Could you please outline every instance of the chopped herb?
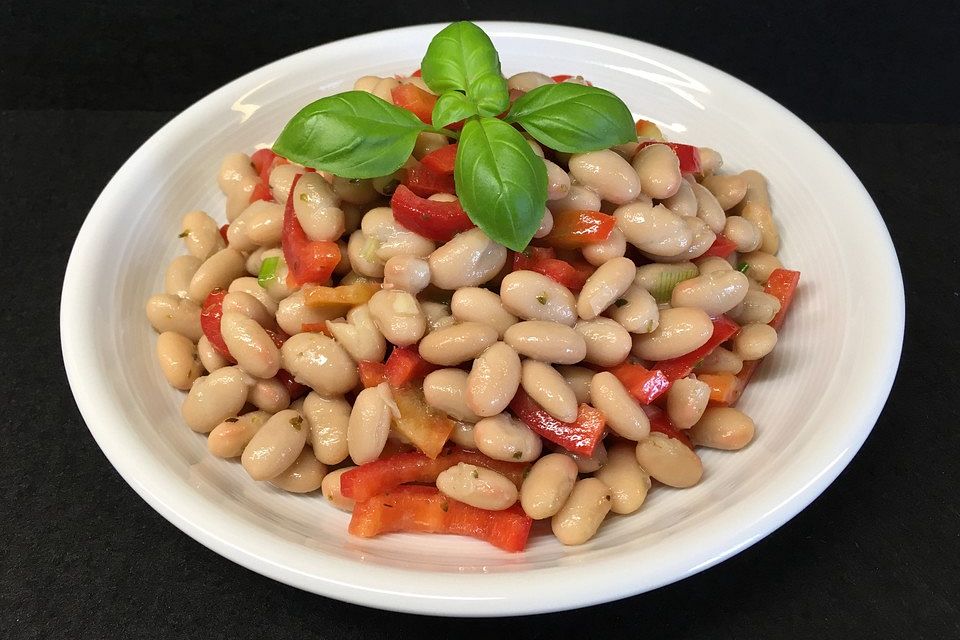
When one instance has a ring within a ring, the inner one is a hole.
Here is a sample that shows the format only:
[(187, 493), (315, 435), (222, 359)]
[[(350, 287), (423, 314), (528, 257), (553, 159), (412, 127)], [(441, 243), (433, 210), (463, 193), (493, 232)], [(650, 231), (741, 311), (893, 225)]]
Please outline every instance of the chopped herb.
[(705, 360), (705, 358), (700, 358), (700, 359), (696, 361), (693, 368), (695, 369), (696, 368), (703, 364), (703, 363)]
[(620, 308), (628, 304), (627, 300), (623, 298), (618, 298), (614, 303), (616, 307)]
[(304, 202), (308, 202), (309, 197), (307, 193), (301, 193), (299, 197), (300, 201)]
[(524, 469), (522, 476), (523, 479), (525, 479), (529, 476), (531, 469), (530, 465)]
[(180, 238), (184, 238), (190, 235), (190, 231), (189, 229), (185, 229), (176, 237)]
[(517, 451), (512, 454), (513, 459), (520, 460), (523, 456), (523, 455), (522, 451)]
[(539, 304), (544, 305), (546, 305), (548, 298), (546, 294), (547, 293), (540, 293), (536, 298)]
[(265, 288), (269, 285), (269, 283), (277, 277), (277, 271), (279, 263), (279, 256), (272, 256), (263, 260), (258, 276), (258, 283), (260, 287)]
[(295, 416), (295, 417), (290, 419), (290, 423), (296, 431), (300, 431), (302, 427), (303, 418), (299, 416)]
[(750, 265), (746, 262), (742, 262), (737, 265), (736, 269), (740, 272), (746, 274), (749, 269)]
[(394, 505), (387, 503), (382, 503), (382, 506), (388, 508), (393, 508), (394, 506)]
[(649, 319), (645, 328), (646, 329), (645, 333), (650, 333), (654, 330), (655, 326), (655, 321), (651, 319), (650, 321)]
[(235, 423), (239, 421), (239, 418), (235, 417), (230, 417), (225, 420), (225, 422), (230, 423)]
[(607, 501), (611, 501), (611, 497), (608, 493), (606, 496), (605, 494), (605, 500)]
[(475, 469), (471, 472), (471, 476), (475, 479), (478, 479), (479, 477), (479, 473), (477, 469)]

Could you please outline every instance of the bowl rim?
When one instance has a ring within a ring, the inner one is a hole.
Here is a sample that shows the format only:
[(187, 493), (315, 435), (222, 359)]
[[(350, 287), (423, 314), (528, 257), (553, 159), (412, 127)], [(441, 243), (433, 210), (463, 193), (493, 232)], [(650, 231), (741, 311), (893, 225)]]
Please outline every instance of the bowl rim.
[[(96, 283), (91, 267), (104, 240), (103, 221), (119, 216), (116, 204), (130, 192), (123, 178), (156, 151), (171, 132), (236, 96), (241, 88), (254, 87), (293, 61), (395, 35), (425, 34), (424, 42), (447, 23), (420, 24), (364, 34), (312, 47), (262, 66), (211, 92), (169, 121), (137, 149), (109, 181), (87, 215), (72, 249), (63, 282), (60, 316), (61, 347), (68, 380), (83, 419), (101, 450), (121, 476), (151, 507), (186, 534), (217, 553), (253, 571), (298, 588), (348, 602), (394, 611), (451, 616), (500, 616), (540, 613), (592, 605), (645, 592), (705, 570), (759, 541), (809, 505), (847, 465), (872, 430), (893, 385), (902, 348), (905, 309), (902, 277), (894, 246), (876, 205), (848, 165), (816, 132), (779, 103), (731, 75), (695, 59), (643, 41), (581, 28), (529, 22), (477, 21), (487, 32), (506, 31), (545, 36), (569, 37), (629, 50), (641, 46), (644, 52), (693, 72), (705, 73), (779, 113), (819, 144), (855, 201), (850, 204), (872, 214), (873, 231), (882, 241), (888, 269), (882, 278), (890, 314), (886, 318), (888, 338), (879, 348), (872, 397), (862, 398), (854, 420), (842, 436), (841, 446), (803, 481), (765, 490), (761, 508), (751, 502), (750, 518), (729, 519), (710, 546), (684, 558), (664, 559), (656, 564), (654, 575), (639, 583), (632, 573), (614, 570), (624, 559), (606, 556), (596, 561), (592, 572), (581, 571), (576, 580), (597, 588), (564, 589), (564, 579), (578, 566), (535, 568), (524, 574), (542, 576), (534, 593), (513, 573), (483, 575), (470, 583), (472, 592), (463, 587), (469, 576), (419, 572), (400, 568), (366, 565), (331, 557), (324, 576), (302, 571), (291, 561), (296, 546), (257, 529), (195, 492), (184, 491), (122, 419), (102, 382), (94, 374), (98, 356), (88, 338), (95, 329), (98, 307), (88, 294)], [(213, 508), (219, 517), (208, 517)]]

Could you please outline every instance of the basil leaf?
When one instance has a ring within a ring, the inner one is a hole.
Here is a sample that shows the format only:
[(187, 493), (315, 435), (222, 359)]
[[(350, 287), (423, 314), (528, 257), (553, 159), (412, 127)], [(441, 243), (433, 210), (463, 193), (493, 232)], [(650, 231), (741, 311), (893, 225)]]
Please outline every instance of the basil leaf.
[(539, 142), (558, 151), (570, 153), (593, 151), (636, 140), (635, 125), (629, 109), (619, 98), (606, 90), (574, 83), (559, 83), (538, 87), (515, 100), (506, 121), (518, 123)]
[[(478, 78), (490, 74), (501, 75), (499, 56), (488, 35), (476, 25), (466, 20), (448, 25), (431, 40), (421, 64), (421, 72), (424, 81), (431, 90), (439, 94), (453, 90), (466, 91), (470, 93), (471, 83)], [(475, 99), (479, 96), (469, 95)]]
[(351, 91), (320, 99), (306, 106), (290, 120), (273, 146), (275, 152), (292, 161), (346, 178), (367, 178), (387, 175), (399, 169), (410, 156), (419, 133), (430, 128), (409, 111), (393, 105), (369, 93), (357, 91)]
[(456, 91), (450, 91), (441, 95), (436, 102), (432, 114), (432, 122), (434, 127), (442, 128), (452, 123), (460, 121), (472, 116), (477, 115), (477, 106), (463, 94)]
[(509, 90), (506, 81), (499, 72), (495, 74), (489, 73), (472, 80), (467, 94), (476, 102), (478, 112), (482, 116), (496, 116), (504, 112), (509, 106)]
[(472, 221), (493, 240), (515, 251), (523, 251), (539, 227), (543, 218), (547, 192), (547, 177), (544, 162), (533, 151), (521, 134), (509, 124), (494, 118), (469, 119), (462, 131), (455, 162), (455, 184), (460, 203)]

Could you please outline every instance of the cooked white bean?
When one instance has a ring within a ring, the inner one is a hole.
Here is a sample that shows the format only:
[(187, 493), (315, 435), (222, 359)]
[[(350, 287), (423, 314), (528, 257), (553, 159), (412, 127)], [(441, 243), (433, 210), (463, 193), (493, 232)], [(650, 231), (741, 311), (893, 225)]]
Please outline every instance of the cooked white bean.
[(333, 339), (318, 333), (301, 333), (288, 338), (281, 348), (281, 359), (283, 368), (293, 375), (297, 381), (307, 385), (320, 394), (329, 396), (340, 395), (354, 388), (359, 380), (357, 368), (347, 352)]
[(595, 272), (589, 276), (579, 295), (577, 303), (577, 310), (580, 317), (585, 320), (591, 320), (599, 315), (624, 294), (632, 283), (637, 273), (636, 267), (633, 261), (625, 257), (611, 259), (599, 266)]
[(346, 322), (327, 321), (326, 326), (333, 336), (350, 355), (356, 361), (366, 360), (379, 362), (383, 360), (386, 352), (386, 340), (377, 327), (366, 303), (353, 308), (347, 313)]
[(677, 255), (664, 256), (647, 251), (642, 252), (649, 258), (663, 262), (672, 262), (691, 261), (701, 256), (712, 246), (716, 239), (716, 235), (702, 219), (694, 217), (683, 217), (683, 224), (689, 233), (690, 239), (689, 245)]
[(422, 310), (426, 316), (427, 328), (428, 333), (453, 325), (458, 320), (451, 313), (451, 309), (449, 305), (439, 302), (426, 300), (420, 303)]
[(189, 284), (193, 276), (203, 261), (191, 255), (182, 255), (175, 258), (170, 264), (165, 272), (164, 283), (164, 290), (167, 294), (185, 298), (189, 296)]
[(690, 183), (686, 180), (682, 180), (678, 190), (674, 195), (664, 200), (663, 203), (666, 207), (678, 215), (685, 217), (689, 217), (696, 216), (698, 211), (698, 201)]
[(423, 383), (423, 389), (425, 400), (429, 405), (443, 412), (457, 420), (469, 423), (477, 423), (481, 418), (469, 408), (466, 401), (466, 395), (468, 383), (468, 373), (460, 369), (452, 368), (446, 368), (431, 372), (425, 377)]
[(382, 290), (375, 293), (368, 302), (369, 311), (376, 326), (384, 337), (391, 343), (398, 346), (407, 346), (417, 343), (426, 331), (426, 318), (416, 298), (408, 292), (397, 290)]
[(655, 431), (636, 445), (636, 458), (642, 468), (652, 477), (662, 483), (675, 488), (687, 488), (699, 483), (703, 473), (702, 462), (695, 452), (680, 441)]
[(481, 420), (474, 426), (474, 436), (478, 450), (493, 459), (518, 462), (528, 462), (538, 458), (542, 450), (542, 442), (539, 436), (509, 414), (501, 413)]
[(540, 225), (534, 234), (534, 238), (542, 238), (547, 236), (552, 231), (554, 224), (553, 216), (549, 208), (545, 208)]
[(714, 233), (719, 233), (723, 230), (726, 218), (724, 210), (713, 193), (698, 183), (692, 183), (691, 188), (696, 197), (697, 205), (697, 210), (696, 215), (707, 224)]
[(357, 467), (355, 466), (348, 466), (333, 471), (327, 474), (323, 479), (321, 483), (321, 492), (326, 499), (336, 508), (343, 511), (350, 512), (353, 510), (355, 504), (354, 500), (343, 496), (340, 483), (341, 476), (346, 472)]
[(168, 331), (160, 334), (157, 339), (156, 348), (156, 353), (163, 375), (173, 387), (182, 390), (189, 390), (196, 379), (200, 376), (203, 371), (194, 343), (188, 338), (175, 332)]
[(632, 165), (639, 177), (642, 192), (652, 198), (660, 200), (668, 198), (676, 194), (680, 188), (681, 181), (683, 181), (678, 158), (671, 148), (663, 144), (653, 144), (645, 147), (638, 152), (632, 161)]
[(391, 411), (386, 399), (391, 394), (388, 383), (382, 383), (376, 387), (366, 388), (358, 394), (349, 419), (347, 435), (348, 448), (350, 457), (354, 463), (360, 465), (378, 458), (383, 449), (389, 434), (391, 418)]
[(674, 426), (679, 429), (688, 429), (699, 420), (706, 408), (710, 395), (710, 386), (703, 382), (692, 378), (683, 378), (674, 382), (668, 391), (666, 408), (669, 419)]
[(502, 339), (505, 331), (519, 319), (504, 308), (499, 295), (487, 289), (472, 287), (464, 287), (456, 290), (452, 296), (450, 308), (454, 318), (462, 322), (481, 322), (494, 328)]
[(564, 198), (569, 192), (571, 184), (570, 176), (560, 167), (554, 163), (548, 160), (544, 160), (547, 172), (547, 200), (558, 200)]
[(238, 417), (229, 417), (219, 424), (208, 434), (207, 447), (210, 453), (221, 458), (233, 458), (242, 455), (244, 449), (259, 429), (264, 425), (271, 415), (264, 411), (253, 411)]
[(561, 374), (548, 364), (535, 360), (523, 360), (521, 374), (521, 385), (526, 393), (550, 415), (563, 422), (573, 422), (577, 419), (578, 407), (576, 396)]
[(207, 372), (212, 372), (218, 369), (228, 366), (230, 363), (220, 352), (215, 349), (205, 335), (202, 335), (197, 344), (197, 351), (200, 361)]
[(742, 201), (747, 189), (747, 184), (745, 179), (740, 175), (714, 175), (705, 177), (700, 184), (711, 192), (717, 200), (719, 205), (727, 212)]
[(576, 482), (562, 509), (552, 517), (551, 524), (552, 530), (557, 539), (564, 545), (578, 545), (586, 542), (595, 535), (599, 527), (612, 507), (611, 489), (597, 478), (586, 478)]
[(635, 446), (631, 443), (619, 442), (609, 449), (607, 463), (595, 473), (595, 477), (609, 487), (611, 492), (611, 511), (618, 514), (629, 514), (638, 510), (645, 500), (651, 485), (650, 477), (638, 463), (635, 453)]
[(320, 488), (327, 471), (327, 467), (316, 459), (308, 447), (304, 447), (300, 455), (296, 458), (291, 466), (270, 480), (271, 484), (286, 491), (294, 493), (309, 493)]
[(691, 308), (674, 308), (661, 310), (659, 326), (651, 333), (634, 336), (633, 354), (644, 360), (660, 361), (681, 356), (698, 348), (709, 340), (713, 332), (713, 325), (708, 314), (701, 309)]
[(712, 374), (725, 373), (737, 374), (742, 370), (743, 362), (741, 358), (732, 352), (722, 347), (717, 347), (700, 362), (695, 368), (695, 373), (708, 373)]
[(746, 190), (744, 196), (738, 204), (737, 211), (744, 219), (754, 224), (762, 236), (762, 241), (759, 248), (763, 251), (770, 254), (776, 254), (779, 248), (779, 231), (773, 218), (767, 186), (765, 177), (757, 171), (750, 170), (740, 173), (746, 184)]
[(594, 266), (599, 266), (612, 259), (624, 256), (626, 251), (626, 238), (622, 231), (619, 227), (614, 227), (608, 237), (604, 240), (600, 242), (588, 245), (582, 248), (581, 252), (587, 262)]
[(545, 455), (535, 462), (524, 479), (520, 491), (521, 506), (528, 516), (536, 520), (540, 520), (551, 517), (559, 511), (569, 496), (577, 479), (578, 471), (576, 464), (569, 456), (557, 453)]
[(632, 346), (632, 338), (625, 328), (611, 318), (600, 317), (590, 320), (579, 320), (575, 326), (575, 330), (584, 337), (586, 348), (585, 362), (605, 367), (609, 367), (623, 362), (630, 353)]
[(508, 328), (504, 335), (504, 341), (519, 353), (529, 358), (546, 362), (561, 364), (574, 364), (583, 360), (586, 355), (587, 349), (584, 337), (574, 329), (565, 325), (543, 320), (533, 320), (520, 322)]
[(391, 207), (376, 207), (365, 214), (361, 223), (361, 228), (367, 239), (373, 240), (376, 247), (374, 253), (379, 260), (384, 262), (390, 258), (399, 255), (405, 255), (419, 257), (425, 257), (431, 254), (435, 248), (434, 242), (411, 231), (396, 222)]
[(305, 173), (298, 181), (293, 193), (295, 214), (308, 238), (315, 241), (332, 241), (338, 239), (345, 231), (345, 215), (340, 206), (340, 201), (332, 186), (317, 173)]
[(612, 150), (607, 149), (572, 155), (568, 164), (571, 177), (580, 184), (596, 192), (601, 199), (616, 204), (624, 204), (636, 199), (641, 189), (641, 182), (637, 173), (626, 160)]
[(207, 376), (196, 378), (181, 408), (181, 414), (188, 426), (196, 432), (207, 433), (220, 423), (229, 417), (237, 415), (246, 402), (253, 380), (238, 367), (232, 366), (219, 369)]
[(388, 288), (392, 287), (415, 295), (427, 287), (431, 280), (431, 273), (429, 264), (426, 260), (412, 256), (400, 255), (402, 256), (394, 256), (387, 260), (384, 266), (384, 286)]
[(515, 395), (520, 383), (521, 365), (519, 357), (514, 349), (502, 342), (497, 342), (481, 354), (474, 362), (468, 377), (466, 400), (468, 407), (477, 415), (482, 417), (495, 416), (506, 408)]
[(727, 216), (723, 232), (724, 236), (736, 244), (736, 251), (742, 253), (746, 253), (754, 251), (760, 248), (763, 239), (759, 229), (755, 224), (743, 217), (739, 216)]
[(590, 386), (591, 402), (594, 407), (604, 413), (608, 426), (619, 435), (630, 440), (638, 441), (650, 434), (650, 426), (649, 419), (638, 403), (633, 399), (619, 380), (611, 372), (599, 372), (593, 378)]
[(762, 284), (766, 282), (774, 270), (783, 268), (781, 261), (774, 255), (765, 251), (754, 251), (740, 256), (740, 262), (747, 265), (746, 275), (753, 280)]
[(354, 82), (353, 90), (371, 93), (388, 102), (392, 102), (392, 97), (391, 93), (393, 89), (399, 86), (399, 81), (392, 77), (384, 78), (370, 75), (361, 77)]
[(223, 313), (221, 320), (221, 331), (227, 348), (243, 370), (257, 378), (272, 378), (280, 368), (280, 354), (273, 340), (260, 325), (250, 318), (234, 311)]
[(380, 259), (377, 254), (378, 241), (374, 238), (368, 238), (364, 232), (358, 229), (349, 235), (347, 256), (353, 271), (360, 275), (372, 278), (382, 278), (384, 274), (384, 266), (385, 260)]
[(521, 270), (512, 272), (506, 275), (501, 283), (500, 296), (504, 309), (516, 316), (529, 320), (543, 320), (555, 322), (572, 327), (576, 321), (576, 298), (568, 289), (545, 275), (532, 271)]
[(208, 258), (198, 269), (191, 280), (188, 290), (191, 299), (201, 304), (211, 292), (217, 288), (226, 289), (235, 279), (246, 275), (245, 258), (241, 252), (228, 247), (219, 251)]
[(239, 292), (247, 293), (257, 299), (271, 315), (277, 315), (279, 305), (277, 300), (274, 300), (264, 288), (259, 286), (257, 277), (246, 276), (235, 279), (228, 287), (228, 293)]
[(270, 173), (268, 180), (270, 189), (274, 198), (281, 206), (285, 205), (289, 195), (293, 181), (296, 176), (305, 174), (305, 167), (294, 163), (286, 163), (274, 167)]
[(701, 418), (688, 432), (694, 443), (700, 446), (725, 450), (737, 450), (741, 449), (751, 442), (755, 434), (755, 423), (750, 417), (735, 408), (727, 407), (711, 407), (706, 410)]
[(659, 310), (657, 301), (649, 291), (634, 283), (609, 310), (609, 316), (631, 333), (649, 333), (656, 329), (659, 324)]
[(714, 173), (722, 166), (723, 162), (721, 154), (712, 148), (704, 147), (699, 147), (698, 151), (700, 159), (701, 171), (702, 175), (709, 175)]
[(680, 282), (674, 287), (671, 298), (671, 306), (676, 307), (692, 307), (702, 309), (708, 314), (712, 316), (723, 314), (742, 302), (749, 288), (749, 282), (746, 276), (736, 270), (726, 270), (707, 273)]
[(148, 299), (146, 306), (146, 313), (148, 320), (154, 329), (159, 333), (170, 331), (183, 335), (193, 341), (197, 341), (203, 334), (200, 322), (201, 307), (191, 300), (168, 294), (157, 294)]
[(749, 290), (743, 301), (736, 307), (730, 310), (727, 315), (741, 325), (754, 324), (768, 324), (780, 310), (781, 305), (778, 299), (774, 296), (761, 291)]
[(376, 192), (370, 179), (354, 179), (335, 176), (332, 183), (333, 190), (342, 201), (360, 205), (367, 205), (380, 195)]
[(574, 393), (576, 400), (578, 404), (590, 402), (590, 385), (595, 372), (591, 369), (585, 367), (569, 365), (559, 365), (555, 368), (564, 378)]
[[(263, 200), (257, 200), (250, 204), (229, 226), (227, 230), (227, 239), (231, 248), (241, 251), (251, 251), (264, 244), (276, 245), (281, 238), (283, 215), (283, 207), (275, 202)], [(251, 234), (251, 229), (256, 226), (256, 234)]]
[(595, 447), (590, 457), (582, 454), (567, 452), (561, 447), (556, 447), (556, 449), (568, 455), (575, 463), (580, 473), (585, 474), (594, 473), (606, 464), (608, 455), (604, 444), (601, 440)]
[(698, 270), (701, 275), (717, 271), (728, 271), (733, 270), (733, 267), (727, 259), (716, 256), (709, 256), (699, 258), (693, 261)]
[(338, 317), (342, 314), (341, 309), (335, 306), (313, 307), (307, 305), (304, 291), (298, 290), (281, 300), (277, 306), (276, 317), (276, 323), (287, 333), (292, 335), (302, 332), (302, 324), (321, 324)]
[(433, 332), (423, 338), (419, 344), (419, 353), (426, 361), (443, 366), (454, 366), (477, 357), (488, 347), (497, 341), (498, 335), (495, 329), (486, 324), (473, 322), (465, 322), (452, 325)]
[(202, 261), (206, 260), (219, 251), (224, 248), (225, 244), (219, 232), (219, 226), (209, 215), (202, 211), (197, 210), (187, 213), (182, 219), (180, 236), (183, 240), (188, 253)]
[(327, 397), (311, 391), (303, 400), (302, 412), (309, 426), (308, 437), (312, 447), (314, 456), (321, 462), (327, 465), (337, 465), (348, 457), (348, 427), (351, 410), (350, 404), (341, 396)]
[(441, 472), (436, 479), (436, 486), (444, 494), (453, 499), (481, 509), (497, 511), (510, 507), (517, 501), (518, 493), (516, 486), (503, 475), (489, 469), (461, 462)]
[(453, 428), (450, 434), (450, 441), (463, 448), (477, 450), (476, 441), (474, 435), (475, 423), (457, 420), (453, 420)]
[(261, 183), (260, 176), (254, 169), (248, 156), (243, 153), (229, 154), (223, 161), (218, 177), (218, 182), (221, 189), (227, 197), (226, 208), (226, 215), (228, 222), (236, 218), (250, 202), (250, 197), (255, 187)]
[(273, 415), (254, 435), (244, 450), (241, 459), (244, 468), (254, 480), (269, 480), (279, 475), (291, 466), (301, 454), (305, 445), (307, 430), (302, 417), (297, 411), (287, 409)]
[(425, 156), (432, 152), (449, 145), (449, 142), (445, 135), (431, 132), (421, 132), (417, 138), (412, 155), (416, 160), (420, 160)]
[(513, 89), (519, 91), (528, 92), (538, 87), (545, 85), (554, 84), (553, 79), (545, 74), (533, 71), (528, 71), (515, 74), (508, 79), (507, 84), (509, 89)]
[(688, 219), (679, 216), (662, 205), (653, 206), (650, 202), (639, 200), (617, 208), (614, 213), (617, 220), (617, 225), (623, 232), (628, 242), (645, 252), (658, 256), (668, 257), (680, 254), (690, 247), (694, 237), (691, 229), (684, 221)]
[(385, 176), (376, 177), (372, 179), (373, 188), (382, 195), (387, 196), (392, 196), (396, 189), (401, 183), (405, 174), (405, 170), (401, 169), (393, 173)]
[(431, 253), (428, 260), (433, 284), (441, 289), (454, 290), (464, 287), (473, 287), (488, 282), (496, 276), (506, 263), (507, 255), (506, 248), (490, 239), (478, 227), (459, 234)]
[(276, 323), (273, 317), (259, 300), (246, 292), (240, 291), (228, 292), (224, 297), (222, 303), (222, 313), (235, 312), (244, 315), (265, 328), (274, 328)]
[(747, 324), (741, 328), (733, 340), (733, 352), (744, 361), (758, 360), (769, 354), (776, 345), (778, 338), (776, 330), (767, 324)]
[(584, 210), (599, 211), (601, 207), (601, 201), (599, 196), (591, 190), (579, 184), (572, 184), (569, 189), (567, 195), (563, 198), (546, 202), (547, 205), (553, 214), (569, 211)]

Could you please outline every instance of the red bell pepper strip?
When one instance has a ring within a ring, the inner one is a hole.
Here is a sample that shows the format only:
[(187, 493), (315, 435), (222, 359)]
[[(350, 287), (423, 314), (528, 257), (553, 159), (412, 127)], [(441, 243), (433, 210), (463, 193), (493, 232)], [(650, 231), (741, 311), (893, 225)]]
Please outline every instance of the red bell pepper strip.
[(426, 403), (421, 387), (408, 386), (392, 389), (393, 398), (401, 416), (394, 421), (394, 430), (430, 458), (436, 458), (442, 451), (453, 429), (453, 422), (446, 414), (435, 409)]
[(341, 477), (341, 491), (345, 497), (359, 501), (365, 500), (375, 495), (384, 493), (400, 485), (410, 483), (434, 483), (441, 472), (460, 463), (469, 464), (493, 470), (506, 477), (519, 487), (530, 464), (495, 460), (481, 453), (456, 447), (451, 447), (434, 460), (419, 452), (400, 453), (358, 466), (344, 473)]
[(578, 249), (584, 246), (597, 243), (606, 240), (614, 228), (616, 221), (614, 217), (597, 211), (583, 210), (570, 210), (553, 214), (553, 227), (549, 234), (540, 240), (546, 245), (560, 249)]
[(413, 77), (422, 77), (422, 70), (418, 68), (410, 75)]
[(457, 143), (453, 143), (435, 150), (429, 153), (421, 159), (420, 163), (435, 173), (443, 175), (450, 175), (454, 173), (455, 167), (455, 159), (458, 147)]
[(643, 407), (650, 421), (650, 431), (653, 432), (661, 433), (671, 438), (677, 439), (691, 449), (694, 449), (693, 444), (689, 437), (683, 431), (676, 428), (670, 421), (666, 413), (662, 410), (656, 407)]
[(557, 258), (554, 250), (550, 248), (535, 247), (531, 246), (523, 252), (513, 254), (512, 271), (527, 270), (538, 272), (550, 278), (574, 292), (581, 290), (589, 276), (594, 272), (595, 268), (584, 261), (568, 262)]
[(367, 360), (362, 360), (358, 362), (358, 371), (362, 383), (365, 388), (377, 386), (385, 380), (385, 363)]
[(587, 404), (580, 404), (577, 419), (571, 423), (561, 422), (548, 413), (521, 389), (517, 393), (509, 405), (515, 416), (539, 435), (571, 452), (589, 457), (602, 438), (605, 425), (605, 417), (603, 413)]
[(401, 183), (419, 196), (425, 198), (440, 193), (455, 194), (455, 182), (452, 174), (442, 174), (434, 171), (423, 164), (408, 168)]
[(515, 552), (524, 550), (533, 521), (524, 513), (518, 504), (503, 511), (483, 510), (449, 498), (434, 487), (422, 486), (403, 486), (358, 503), (354, 507), (348, 531), (352, 534), (361, 537), (372, 537), (383, 533), (398, 532), (414, 532), (465, 535), (485, 541), (506, 551)]
[(392, 101), (395, 105), (410, 111), (426, 124), (431, 124), (432, 120), (432, 112), (438, 97), (426, 91), (413, 84), (402, 84), (391, 90)]
[(457, 201), (447, 202), (432, 201), (418, 196), (405, 185), (399, 185), (391, 198), (391, 207), (396, 221), (402, 226), (426, 238), (440, 242), (447, 242), (457, 234), (475, 226)]
[(696, 378), (710, 387), (710, 391), (709, 402), (711, 406), (726, 406), (733, 402), (739, 392), (740, 381), (736, 374), (728, 373), (719, 373), (715, 374), (703, 373), (699, 373)]
[(713, 333), (706, 343), (688, 354), (656, 363), (654, 367), (662, 372), (671, 383), (689, 375), (697, 364), (717, 347), (735, 335), (741, 327), (725, 316), (721, 315), (713, 320)]
[(229, 243), (227, 235), (229, 227), (229, 224), (224, 224), (219, 228), (219, 232), (221, 236), (225, 243)]
[(235, 362), (223, 338), (220, 325), (222, 315), (223, 300), (228, 291), (218, 288), (213, 290), (206, 298), (201, 309), (200, 322), (204, 334), (216, 351), (225, 357), (231, 362)]
[(285, 208), (281, 240), (284, 258), (289, 271), (289, 278), (296, 285), (311, 283), (324, 283), (330, 278), (341, 257), (337, 243), (331, 242), (310, 241), (295, 214), (293, 192), (301, 175), (295, 175), (291, 185)]
[(695, 146), (678, 143), (655, 141), (657, 140), (647, 140), (639, 144), (636, 150), (637, 153), (642, 149), (653, 144), (663, 144), (671, 148), (678, 157), (681, 173), (699, 173), (701, 170), (701, 163), (699, 153), (699, 149)]
[(671, 382), (659, 369), (649, 370), (638, 364), (625, 362), (608, 370), (624, 385), (629, 393), (638, 401), (643, 404), (649, 405), (669, 388)]
[(256, 185), (250, 196), (250, 203), (260, 200), (272, 200), (273, 198), (269, 183), (269, 177), (274, 168), (280, 165), (290, 163), (287, 159), (278, 155), (268, 148), (256, 150), (251, 156), (251, 163), (259, 175), (260, 179), (260, 183)]
[(718, 233), (714, 242), (701, 257), (718, 256), (716, 257), (726, 258), (732, 254), (736, 249), (736, 243), (725, 236), (721, 233)]
[(252, 203), (260, 200), (271, 201), (273, 198), (270, 188), (262, 183), (257, 183), (251, 192), (249, 202)]
[(421, 357), (416, 346), (395, 347), (386, 361), (384, 374), (391, 387), (398, 388), (406, 386), (423, 379), (428, 374), (441, 367), (428, 362)]

